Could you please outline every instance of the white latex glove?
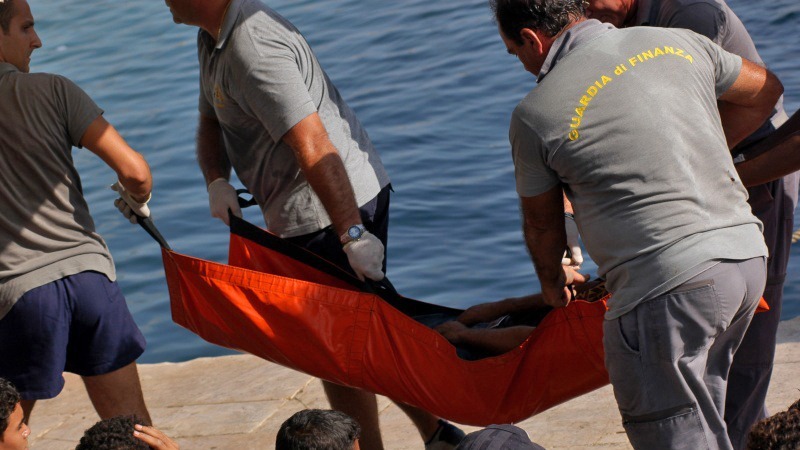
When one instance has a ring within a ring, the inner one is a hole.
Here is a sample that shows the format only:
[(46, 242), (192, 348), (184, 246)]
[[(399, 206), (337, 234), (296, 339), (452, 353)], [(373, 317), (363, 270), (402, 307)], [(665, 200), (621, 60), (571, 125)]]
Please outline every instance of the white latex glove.
[(570, 266), (577, 270), (583, 262), (582, 254), (579, 242), (579, 234), (577, 226), (573, 218), (569, 216), (565, 216), (565, 226), (567, 238), (567, 245), (571, 253), (571, 258), (567, 258), (567, 254), (566, 250), (562, 259), (562, 265)]
[(150, 217), (150, 211), (147, 203), (151, 197), (149, 193), (147, 199), (143, 202), (136, 201), (119, 181), (116, 181), (110, 188), (118, 193), (120, 197), (114, 201), (114, 204), (121, 213), (133, 224), (137, 223), (136, 215), (143, 217)]
[(226, 225), (230, 226), (228, 212), (229, 208), (235, 216), (241, 218), (242, 213), (238, 203), (238, 196), (234, 187), (224, 178), (217, 178), (210, 183), (207, 188), (209, 197), (209, 204), (212, 217), (220, 218)]
[(384, 247), (381, 241), (371, 233), (364, 231), (360, 239), (348, 242), (343, 248), (348, 258), (349, 263), (358, 277), (363, 281), (365, 277), (375, 281), (381, 281), (385, 276), (382, 270), (382, 264), (384, 257)]

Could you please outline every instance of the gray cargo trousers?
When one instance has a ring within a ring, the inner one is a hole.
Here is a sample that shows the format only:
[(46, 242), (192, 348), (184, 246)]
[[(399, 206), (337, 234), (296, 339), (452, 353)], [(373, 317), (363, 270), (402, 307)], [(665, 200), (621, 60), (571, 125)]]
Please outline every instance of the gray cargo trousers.
[(755, 215), (763, 222), (764, 236), (769, 251), (767, 284), (763, 295), (770, 307), (770, 311), (755, 316), (735, 357), (730, 372), (725, 414), (729, 435), (734, 449), (744, 450), (749, 430), (755, 422), (768, 416), (765, 402), (773, 367), (777, 330), (781, 315), (784, 283), (786, 275), (794, 223), (794, 211), (798, 201), (799, 171), (778, 180), (748, 188), (749, 202)]
[(746, 331), (765, 286), (766, 276), (766, 258), (759, 257), (742, 261), (724, 260), (670, 292), (639, 304), (634, 310), (616, 319), (604, 321), (605, 360), (626, 433), (633, 447), (642, 450), (675, 449), (697, 450), (708, 449), (732, 449), (723, 417), (729, 368)]

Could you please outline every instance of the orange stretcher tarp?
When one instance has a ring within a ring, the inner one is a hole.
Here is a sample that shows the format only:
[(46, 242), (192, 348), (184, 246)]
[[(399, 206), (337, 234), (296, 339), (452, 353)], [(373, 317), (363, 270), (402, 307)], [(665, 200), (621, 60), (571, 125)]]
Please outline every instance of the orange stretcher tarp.
[(595, 302), (573, 301), (568, 307), (550, 311), (527, 340), (515, 350), (499, 356), (472, 361), (458, 358), (455, 347), (433, 330), (415, 321), (408, 315), (454, 310), (424, 303), (387, 292), (366, 292), (363, 283), (323, 260), (240, 219), (233, 218), (228, 266), (162, 250), (174, 321), (212, 343), (245, 352), (322, 379), (363, 389), (418, 407), (455, 422), (478, 426), (519, 421), (609, 383), (603, 362), (602, 329), (605, 300)]

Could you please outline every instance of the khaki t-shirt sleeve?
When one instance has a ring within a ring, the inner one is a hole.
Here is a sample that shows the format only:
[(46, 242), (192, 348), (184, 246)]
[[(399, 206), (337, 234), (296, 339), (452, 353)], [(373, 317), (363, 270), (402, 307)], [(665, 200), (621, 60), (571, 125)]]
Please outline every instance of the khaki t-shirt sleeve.
[(559, 176), (546, 164), (546, 150), (544, 144), (538, 134), (523, 120), (519, 116), (519, 108), (512, 116), (509, 135), (515, 172), (517, 191), (520, 197), (532, 197), (548, 191), (560, 182)]
[(97, 106), (95, 102), (79, 87), (67, 78), (59, 76), (53, 76), (54, 87), (57, 97), (61, 101), (62, 115), (67, 120), (66, 125), (67, 131), (71, 144), (76, 147), (81, 148), (80, 142), (87, 129), (91, 123), (103, 114), (103, 110)]
[(298, 60), (289, 43), (254, 33), (251, 38), (259, 41), (254, 47), (259, 50), (259, 58), (238, 61), (246, 73), (246, 80), (238, 85), (240, 101), (245, 103), (262, 124), (274, 141), (279, 142), (287, 131), (303, 119), (317, 111), (307, 85), (298, 65)]

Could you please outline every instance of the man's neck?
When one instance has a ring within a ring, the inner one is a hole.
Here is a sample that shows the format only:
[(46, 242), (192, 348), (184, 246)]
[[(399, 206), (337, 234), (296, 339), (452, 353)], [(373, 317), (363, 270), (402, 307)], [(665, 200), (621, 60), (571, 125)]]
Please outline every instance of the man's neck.
[(222, 26), (232, 0), (215, 0), (207, 2), (209, 3), (204, 13), (200, 27), (212, 36), (215, 41), (218, 41)]

